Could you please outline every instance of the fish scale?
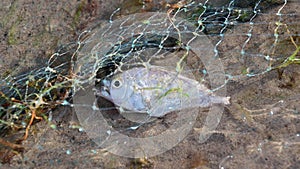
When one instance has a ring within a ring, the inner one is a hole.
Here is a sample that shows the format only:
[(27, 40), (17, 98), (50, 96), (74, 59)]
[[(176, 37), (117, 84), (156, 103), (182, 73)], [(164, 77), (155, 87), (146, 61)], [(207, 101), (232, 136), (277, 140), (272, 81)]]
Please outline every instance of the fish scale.
[(214, 103), (229, 104), (230, 97), (226, 97), (216, 96), (208, 89), (204, 85), (193, 79), (185, 77), (178, 72), (167, 70), (158, 66), (152, 66), (148, 67), (137, 67), (124, 71), (113, 76), (111, 80), (105, 82), (98, 93), (98, 95), (112, 102), (122, 110), (128, 110), (137, 113), (147, 113), (153, 117), (161, 117), (173, 111), (181, 110), (189, 108), (202, 107), (207, 107)]

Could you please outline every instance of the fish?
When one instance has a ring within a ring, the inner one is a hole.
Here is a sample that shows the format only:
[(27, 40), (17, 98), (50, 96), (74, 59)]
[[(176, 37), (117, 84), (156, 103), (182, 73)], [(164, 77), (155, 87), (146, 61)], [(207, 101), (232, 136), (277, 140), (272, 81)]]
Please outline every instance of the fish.
[(187, 77), (176, 71), (171, 71), (159, 66), (150, 66), (148, 67), (135, 67), (121, 72), (114, 75), (109, 79), (104, 79), (102, 82), (102, 86), (96, 91), (96, 95), (104, 98), (108, 100), (118, 107), (119, 110), (138, 113), (146, 113), (152, 117), (161, 117), (171, 112), (190, 108), (201, 107), (208, 107), (214, 104), (230, 104), (230, 97), (215, 96), (212, 91), (211, 91), (197, 80)]

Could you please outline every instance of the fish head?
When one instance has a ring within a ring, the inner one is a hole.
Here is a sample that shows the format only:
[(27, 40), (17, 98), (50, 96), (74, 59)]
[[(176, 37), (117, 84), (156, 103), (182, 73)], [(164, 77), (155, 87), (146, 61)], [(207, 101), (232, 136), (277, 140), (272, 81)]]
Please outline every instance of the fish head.
[(131, 90), (130, 82), (126, 81), (126, 77), (125, 79), (123, 75), (122, 77), (122, 74), (117, 74), (119, 75), (115, 75), (111, 80), (109, 90), (111, 98), (114, 104), (119, 105), (125, 104), (123, 103), (130, 98), (130, 96), (133, 92), (132, 88)]
[(118, 74), (119, 75), (116, 75), (111, 78), (106, 78), (101, 80), (100, 83), (100, 91), (97, 92), (97, 95), (115, 103), (116, 104), (120, 103), (123, 99), (126, 99), (126, 94), (128, 90), (126, 84), (124, 84), (124, 81), (122, 76)]
[(110, 79), (106, 79), (102, 80), (101, 85), (100, 92), (98, 92), (98, 96), (102, 97), (110, 101), (116, 105), (124, 109), (136, 111), (141, 111), (145, 110), (145, 103), (144, 105), (142, 94), (135, 90), (134, 79), (128, 72), (124, 72), (115, 75)]

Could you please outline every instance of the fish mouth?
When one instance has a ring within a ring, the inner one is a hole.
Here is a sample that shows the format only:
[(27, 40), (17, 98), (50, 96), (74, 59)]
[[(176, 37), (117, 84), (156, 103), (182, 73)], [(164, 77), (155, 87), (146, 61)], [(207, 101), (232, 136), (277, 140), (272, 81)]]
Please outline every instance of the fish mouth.
[(109, 90), (110, 84), (111, 83), (110, 80), (106, 79), (104, 79), (100, 81), (100, 89), (97, 89), (96, 94), (97, 97), (101, 97), (106, 99), (110, 101), (112, 101), (111, 95)]

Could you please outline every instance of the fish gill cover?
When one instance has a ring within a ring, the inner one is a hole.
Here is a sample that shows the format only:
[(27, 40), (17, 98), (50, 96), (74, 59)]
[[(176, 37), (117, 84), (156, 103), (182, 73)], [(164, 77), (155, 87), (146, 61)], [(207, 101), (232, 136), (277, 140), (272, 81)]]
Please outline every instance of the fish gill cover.
[[(233, 0), (220, 5), (213, 1), (208, 0), (203, 2), (193, 1), (182, 1), (172, 4), (168, 4), (168, 10), (164, 12), (146, 12), (117, 16), (122, 8), (115, 10), (107, 23), (96, 26), (81, 33), (77, 42), (70, 44), (68, 48), (53, 54), (45, 67), (17, 76), (7, 76), (1, 80), (1, 129), (25, 129), (25, 140), (35, 119), (39, 119), (41, 115), (46, 114), (58, 106), (73, 106), (82, 128), (94, 142), (111, 153), (122, 156), (136, 158), (156, 156), (174, 147), (180, 142), (197, 126), (199, 144), (207, 141), (213, 133), (218, 133), (216, 129), (221, 120), (225, 104), (212, 104), (208, 107), (199, 105), (181, 108), (179, 107), (160, 118), (171, 118), (171, 123), (162, 128), (156, 117), (151, 116), (150, 109), (142, 113), (129, 106), (121, 106), (131, 101), (132, 97), (125, 97), (121, 103), (117, 103), (110, 97), (113, 91), (107, 90), (112, 84), (115, 77), (123, 76), (127, 72), (135, 69), (139, 71), (146, 70), (150, 71), (154, 66), (177, 75), (165, 85), (170, 86), (174, 82), (179, 83), (174, 79), (182, 77), (201, 85), (201, 89), (195, 91), (195, 86), (190, 88), (191, 92), (181, 85), (158, 92), (158, 96), (151, 108), (159, 107), (166, 102), (165, 98), (175, 93), (183, 99), (173, 103), (181, 105), (192, 101), (193, 95), (231, 98), (230, 102), (232, 107), (228, 108), (236, 118), (247, 124), (252, 124), (260, 130), (267, 124), (253, 119), (259, 117), (272, 121), (276, 113), (280, 117), (299, 121), (299, 107), (287, 105), (298, 101), (300, 95), (292, 94), (285, 100), (280, 96), (270, 99), (270, 104), (259, 105), (255, 98), (241, 101), (232, 91), (241, 92), (230, 87), (230, 96), (225, 87), (239, 83), (256, 81), (260, 78), (277, 71), (280, 77), (286, 68), (300, 63), (299, 58), (299, 11), (288, 11), (288, 4), (300, 4), (293, 1), (267, 1), (259, 0), (242, 2)], [(277, 136), (279, 141), (269, 144), (276, 144), (285, 139), (299, 137), (299, 131), (294, 131), (287, 136), (281, 133)], [(144, 96), (148, 91), (152, 97), (160, 86), (147, 86), (138, 94)], [(132, 75), (130, 90), (139, 93), (135, 88), (138, 83), (147, 83), (138, 79)], [(146, 98), (135, 97), (134, 103), (144, 102)], [(290, 141), (291, 147), (299, 145), (299, 141)], [(248, 104), (258, 110), (246, 109)], [(113, 114), (120, 114), (119, 118), (114, 120)], [(67, 57), (68, 61), (61, 62), (61, 57)], [(157, 76), (158, 80), (162, 81), (166, 78)], [(297, 89), (298, 82), (291, 82)], [(108, 98), (104, 96), (104, 88), (107, 93)], [(121, 85), (129, 83), (123, 81)], [(279, 108), (281, 112), (275, 112)], [(129, 89), (121, 92), (126, 93)]]

